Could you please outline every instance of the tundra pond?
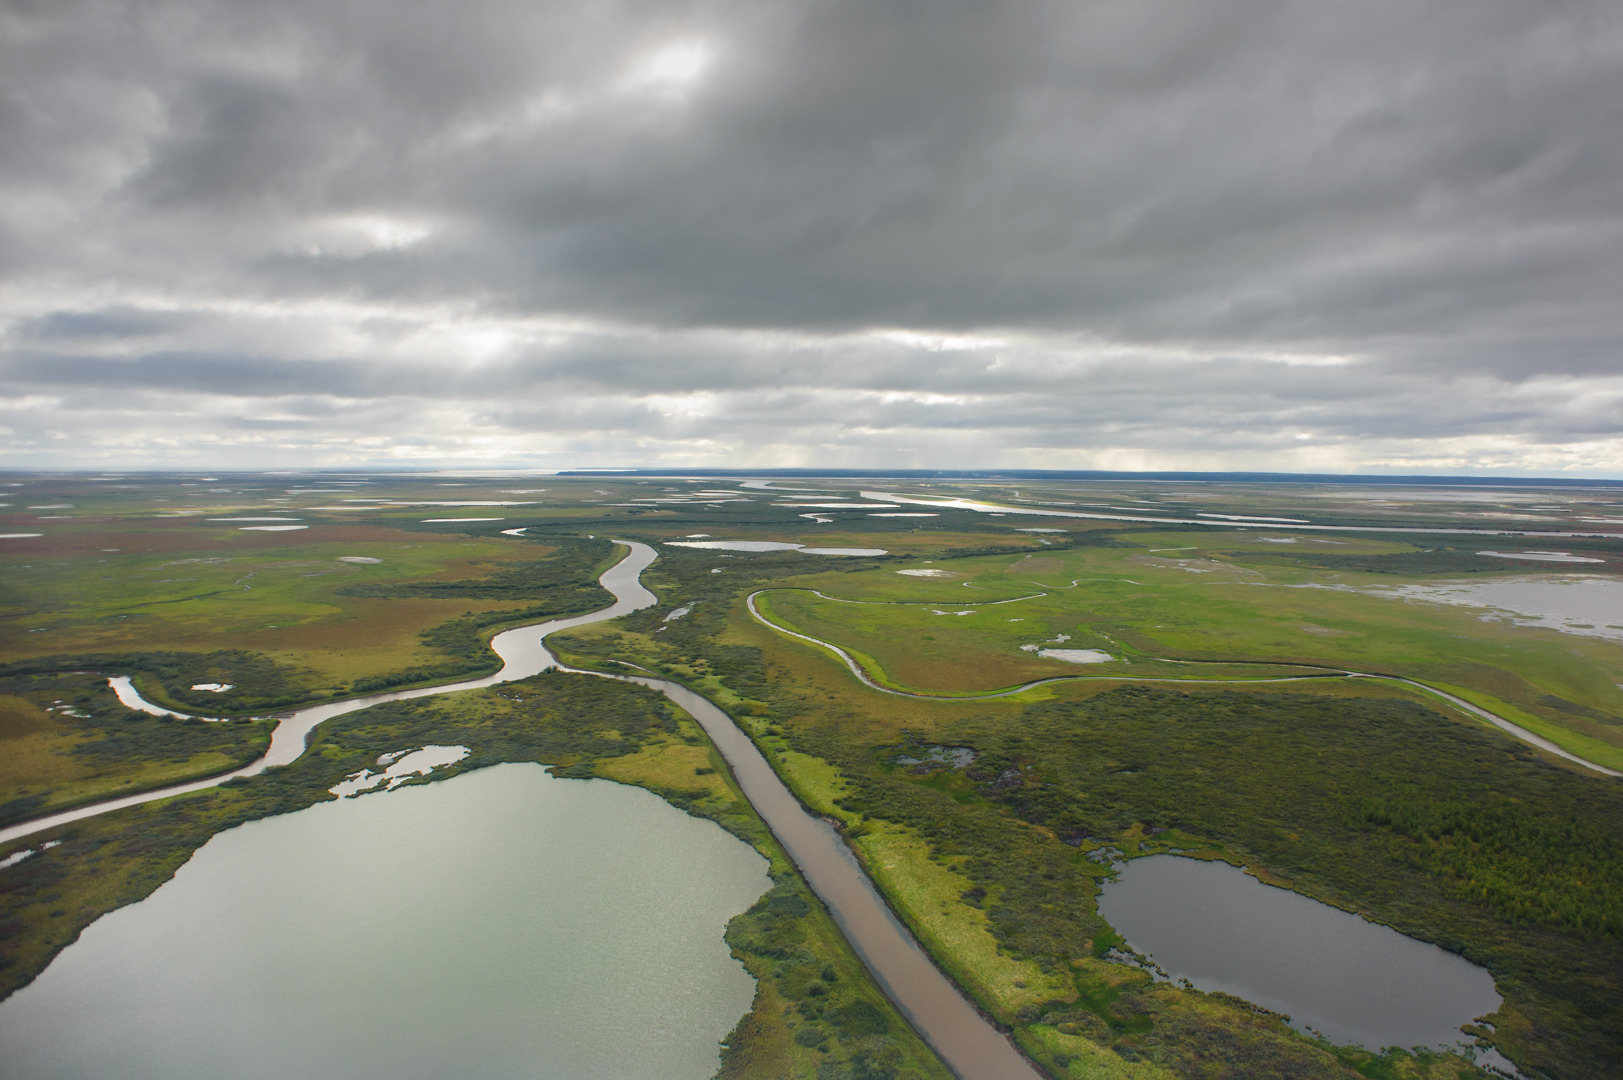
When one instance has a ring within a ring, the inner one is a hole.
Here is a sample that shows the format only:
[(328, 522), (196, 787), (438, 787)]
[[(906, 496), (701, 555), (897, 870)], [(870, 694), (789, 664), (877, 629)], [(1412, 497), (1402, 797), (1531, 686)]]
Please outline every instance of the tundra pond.
[(1460, 1028), (1496, 1011), (1502, 1003), (1489, 972), (1461, 957), (1289, 890), (1271, 887), (1225, 863), (1162, 854), (1129, 861), (1101, 891), (1099, 911), (1137, 949), (1174, 980), (1187, 980), (1202, 991), (1228, 993), (1291, 1017), (1294, 1028), (1324, 1035), (1334, 1042), (1379, 1051), (1388, 1047), (1450, 1049), (1467, 1042)]

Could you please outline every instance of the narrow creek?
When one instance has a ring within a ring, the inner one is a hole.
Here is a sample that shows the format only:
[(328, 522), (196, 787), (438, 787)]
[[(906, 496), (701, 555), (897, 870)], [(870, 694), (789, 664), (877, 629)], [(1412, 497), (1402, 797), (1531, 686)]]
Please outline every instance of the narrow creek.
[[(436, 686), (389, 692), (306, 707), (283, 719), (275, 729), (266, 754), (244, 767), (219, 775), (90, 804), (0, 829), (0, 843), (115, 810), (214, 787), (232, 778), (257, 775), (270, 767), (290, 764), (301, 756), (314, 729), (329, 719), (389, 701), (406, 700), (487, 687), (526, 678), (554, 666), (554, 660), (542, 642), (551, 633), (624, 615), (656, 603), (658, 599), (640, 583), (640, 573), (658, 557), (653, 549), (639, 543), (629, 543), (630, 552), (598, 579), (616, 599), (614, 604), (598, 611), (513, 629), (494, 636), (489, 645), (503, 662), (503, 667), (493, 675)], [(110, 679), (121, 701), (128, 707), (158, 715), (183, 716), (145, 701), (125, 677)]]
[[(808, 812), (785, 786), (749, 737), (709, 700), (683, 686), (657, 678), (578, 672), (643, 685), (660, 691), (699, 722), (731, 768), (743, 792), (829, 910), (883, 991), (955, 1074), (965, 1080), (1041, 1080), (1041, 1074), (932, 962), (926, 953), (887, 906), (849, 848), (830, 824)], [(290, 764), (304, 752), (311, 731), (328, 719), (384, 702), (434, 696), (526, 678), (549, 668), (578, 671), (558, 664), (543, 643), (548, 634), (626, 614), (655, 604), (658, 598), (640, 583), (640, 574), (658, 557), (653, 547), (633, 541), (615, 541), (629, 548), (629, 554), (601, 576), (600, 583), (617, 598), (614, 605), (596, 612), (509, 630), (492, 639), (491, 646), (505, 664), (498, 673), (484, 678), (324, 704), (297, 711), (277, 726), (265, 756), (241, 769), (215, 777), (81, 807), (0, 830), (0, 843), (109, 811), (213, 787), (233, 777), (255, 775), (272, 766)]]

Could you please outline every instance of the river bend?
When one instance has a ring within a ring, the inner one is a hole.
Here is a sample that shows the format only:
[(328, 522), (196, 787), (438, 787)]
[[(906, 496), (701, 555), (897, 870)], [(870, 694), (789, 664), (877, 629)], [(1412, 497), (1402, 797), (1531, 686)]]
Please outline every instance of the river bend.
[(526, 678), (549, 668), (640, 684), (658, 690), (697, 720), (727, 762), (745, 795), (828, 909), (880, 987), (942, 1060), (962, 1080), (1041, 1080), (1042, 1075), (938, 968), (886, 904), (847, 845), (828, 822), (808, 812), (783, 783), (750, 738), (722, 710), (696, 692), (664, 679), (583, 671), (559, 665), (543, 643), (550, 633), (613, 618), (653, 605), (658, 598), (640, 583), (640, 573), (658, 557), (653, 547), (633, 541), (615, 541), (630, 549), (627, 556), (601, 576), (600, 583), (616, 597), (616, 603), (600, 611), (509, 630), (492, 639), (491, 646), (505, 663), (499, 672), (483, 678), (314, 706), (293, 713), (276, 727), (266, 755), (246, 767), (215, 777), (97, 803), (26, 822), (0, 832), (0, 843), (114, 810), (213, 787), (233, 777), (255, 775), (272, 766), (290, 764), (303, 753), (313, 730), (325, 720), (385, 702), (433, 696)]

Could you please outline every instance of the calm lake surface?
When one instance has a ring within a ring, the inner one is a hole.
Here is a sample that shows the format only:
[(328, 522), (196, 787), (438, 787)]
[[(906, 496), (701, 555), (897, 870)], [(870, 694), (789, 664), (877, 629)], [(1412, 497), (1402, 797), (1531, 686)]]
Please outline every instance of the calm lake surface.
[(509, 763), (430, 784), (327, 803), (219, 833), (149, 899), (101, 918), (32, 984), (0, 1006), (0, 1074), (11, 1080), (44, 1078), (387, 1077), (567, 1077), (588, 1080), (708, 1079), (718, 1066), (718, 1045), (750, 1006), (756, 984), (721, 940), (725, 924), (770, 888), (765, 859), (713, 823), (688, 816), (645, 790), (607, 782), (557, 779), (537, 765)]
[(1497, 1009), (1501, 1001), (1488, 971), (1458, 956), (1288, 890), (1267, 886), (1231, 865), (1158, 854), (1129, 861), (1116, 881), (1105, 885), (1100, 900), (1100, 913), (1140, 952), (1152, 957), (1173, 979), (1188, 978), (1199, 990), (1227, 992), (1292, 1017), (1293, 1027), (1315, 1030), (1334, 1042), (1377, 1050), (1391, 1046), (1450, 1047), (1467, 1041), (1458, 1026)]

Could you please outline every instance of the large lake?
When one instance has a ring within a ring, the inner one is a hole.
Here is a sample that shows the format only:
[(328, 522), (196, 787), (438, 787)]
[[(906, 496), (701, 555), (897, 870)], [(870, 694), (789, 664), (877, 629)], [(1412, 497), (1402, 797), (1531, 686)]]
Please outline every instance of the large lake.
[(0, 1005), (0, 1074), (11, 1080), (114, 1077), (137, 1080), (322, 1076), (401, 1078), (565, 1076), (585, 1080), (708, 1079), (718, 1067), (718, 1045), (750, 1007), (755, 983), (722, 942), (724, 925), (769, 888), (765, 859), (713, 823), (688, 816), (646, 791), (609, 782), (557, 779), (534, 764), (508, 764), (433, 783), (322, 804), (217, 834), (152, 897), (99, 919), (31, 985)]
[(1458, 1027), (1498, 1009), (1501, 1000), (1489, 972), (1457, 955), (1285, 889), (1268, 886), (1230, 865), (1158, 854), (1133, 860), (1101, 891), (1100, 912), (1137, 951), (1149, 955), (1174, 979), (1187, 978), (1200, 990), (1226, 992), (1292, 1017), (1293, 1027), (1315, 1030), (1334, 1042), (1377, 1050), (1391, 1046), (1448, 1048), (1468, 1041)]

